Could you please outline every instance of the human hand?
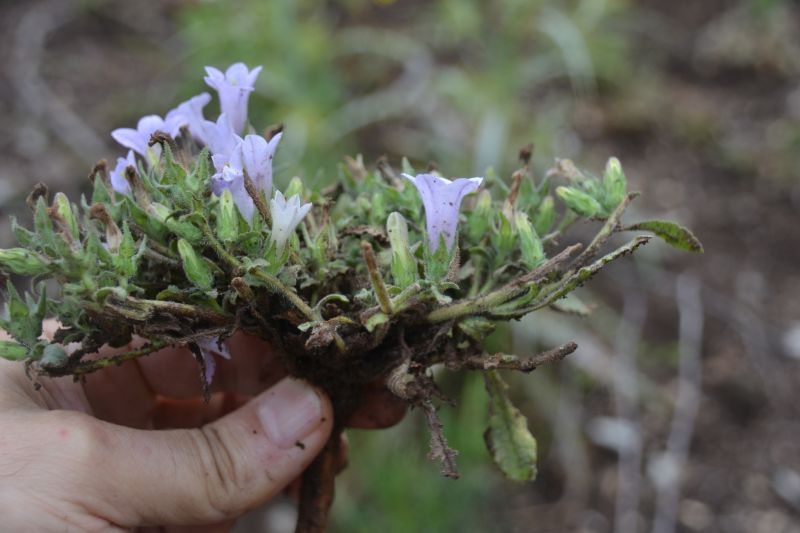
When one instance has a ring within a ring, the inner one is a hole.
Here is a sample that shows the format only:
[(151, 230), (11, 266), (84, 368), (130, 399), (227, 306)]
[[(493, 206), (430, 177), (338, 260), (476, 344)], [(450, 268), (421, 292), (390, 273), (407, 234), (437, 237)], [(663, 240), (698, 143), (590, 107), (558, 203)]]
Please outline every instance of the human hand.
[[(197, 365), (187, 349), (167, 349), (144, 358), (86, 376), (84, 384), (67, 378), (40, 380), (42, 388), (37, 392), (20, 364), (0, 360), (0, 513), (9, 530), (54, 531), (126, 530), (143, 526), (208, 526), (202, 531), (228, 530), (239, 515), (268, 501), (296, 479), (324, 446), (332, 430), (332, 408), (326, 394), (304, 382), (288, 378), (266, 342), (239, 333), (227, 341), (233, 358), (219, 361), (210, 403), (203, 402)], [(366, 395), (365, 406), (356, 412), (349, 423), (358, 427), (385, 427), (398, 421), (404, 410), (377, 387)], [(105, 350), (100, 356), (108, 356), (120, 350)]]

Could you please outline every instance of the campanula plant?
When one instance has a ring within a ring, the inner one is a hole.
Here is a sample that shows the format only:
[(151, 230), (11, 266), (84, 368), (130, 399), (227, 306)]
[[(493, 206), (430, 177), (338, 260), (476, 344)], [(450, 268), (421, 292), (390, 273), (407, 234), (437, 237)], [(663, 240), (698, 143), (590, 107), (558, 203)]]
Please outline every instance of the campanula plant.
[[(571, 342), (530, 358), (486, 353), (483, 342), (496, 325), (554, 305), (609, 264), (648, 243), (652, 236), (640, 234), (621, 244), (617, 235), (633, 232), (654, 234), (680, 250), (702, 251), (700, 243), (687, 229), (661, 219), (632, 223), (622, 220), (633, 199), (620, 161), (612, 158), (599, 178), (562, 159), (541, 179), (534, 179), (528, 167), (529, 150), (521, 151), (521, 167), (506, 182), (495, 176), (450, 179), (434, 172), (418, 173), (403, 159), (400, 174), (384, 159), (369, 170), (360, 158), (345, 158), (336, 180), (312, 190), (295, 176), (281, 192), (273, 182), (273, 163), (283, 134), (279, 129), (260, 135), (247, 123), (247, 103), (261, 68), (236, 63), (224, 72), (208, 67), (206, 81), (218, 93), (222, 112), (214, 122), (202, 114), (211, 97), (203, 92), (162, 117), (147, 115), (133, 128), (116, 129), (112, 135), (126, 152), (110, 170), (103, 161), (92, 170), (93, 192), (76, 203), (37, 184), (27, 201), (33, 212), (32, 230), (11, 222), (19, 247), (0, 251), (0, 271), (32, 279), (31, 290), (23, 296), (9, 282), (1, 325), (15, 340), (0, 342), (1, 357), (25, 362), (31, 376), (80, 376), (176, 345), (187, 345), (194, 355), (206, 395), (214, 378), (217, 357), (229, 358), (226, 341), (238, 329), (267, 340), (280, 350), (288, 371), (327, 390), (341, 423), (368, 384), (384, 383), (391, 393), (424, 412), (431, 431), (431, 457), (441, 463), (444, 475), (458, 477), (454, 450), (448, 446), (435, 410), (442, 396), (430, 369), (441, 365), (449, 371), (483, 372), (490, 401), (486, 443), (497, 466), (511, 479), (530, 480), (536, 473), (536, 441), (507, 394), (500, 370), (527, 371), (564, 357), (578, 348)], [(316, 531), (325, 521), (332, 484), (330, 462), (340, 441), (338, 432), (305, 476), (299, 531)], [(562, 246), (569, 226), (580, 219), (597, 224), (598, 232), (590, 242)], [(125, 346), (136, 335), (145, 341), (136, 350), (106, 358), (92, 356), (104, 345)], [(41, 322), (47, 316), (58, 318), (61, 326), (52, 339), (43, 338)]]

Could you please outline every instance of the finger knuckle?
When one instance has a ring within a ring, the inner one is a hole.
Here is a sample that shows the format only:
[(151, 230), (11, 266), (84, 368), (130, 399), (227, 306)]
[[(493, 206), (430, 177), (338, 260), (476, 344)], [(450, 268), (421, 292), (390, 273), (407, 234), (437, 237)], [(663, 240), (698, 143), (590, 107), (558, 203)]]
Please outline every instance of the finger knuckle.
[(205, 494), (209, 506), (226, 518), (237, 516), (247, 510), (242, 507), (242, 493), (248, 489), (249, 474), (244, 461), (237, 461), (238, 453), (236, 441), (227, 436), (212, 424), (197, 430), (195, 434), (199, 450), (199, 456), (204, 470)]

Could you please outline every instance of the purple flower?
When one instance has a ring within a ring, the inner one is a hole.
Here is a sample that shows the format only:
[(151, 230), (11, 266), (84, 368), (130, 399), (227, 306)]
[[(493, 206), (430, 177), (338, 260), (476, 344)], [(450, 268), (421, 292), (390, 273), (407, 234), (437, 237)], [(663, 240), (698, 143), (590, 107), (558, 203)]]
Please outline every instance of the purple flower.
[(229, 162), (235, 150), (242, 140), (234, 131), (224, 112), (215, 122), (204, 120), (202, 124), (202, 135), (204, 136), (206, 144), (212, 156), (212, 160), (217, 171), (221, 171), (223, 166)]
[(429, 247), (431, 253), (438, 248), (441, 238), (443, 238), (448, 250), (452, 249), (455, 239), (459, 215), (460, 206), (464, 196), (477, 190), (484, 178), (459, 178), (453, 181), (430, 174), (419, 174), (415, 177), (403, 173), (404, 178), (409, 179), (416, 187), (424, 205)]
[(218, 172), (212, 176), (212, 190), (215, 195), (220, 196), (225, 189), (230, 190), (235, 203), (243, 216), (249, 223), (252, 219), (255, 207), (253, 200), (247, 192), (244, 186), (244, 175), (241, 169), (230, 165), (226, 165)]
[(259, 66), (251, 70), (243, 63), (235, 63), (229, 67), (224, 74), (219, 70), (213, 67), (206, 67), (207, 76), (205, 78), (206, 83), (218, 92), (222, 113), (226, 114), (234, 130), (238, 134), (243, 133), (247, 120), (247, 111), (249, 95), (254, 89), (255, 82), (262, 68)]
[(187, 126), (191, 135), (205, 145), (207, 141), (204, 137), (204, 121), (203, 108), (211, 101), (211, 95), (205, 91), (199, 95), (195, 96), (180, 104), (166, 115), (165, 122), (174, 121), (178, 127)]
[(307, 214), (312, 207), (311, 203), (301, 205), (300, 195), (294, 195), (287, 201), (281, 192), (276, 189), (274, 198), (270, 202), (272, 221), (272, 227), (271, 240), (276, 246), (278, 254), (282, 253), (286, 242), (295, 230), (297, 226)]
[[(139, 120), (135, 129), (131, 128), (119, 128), (112, 131), (111, 135), (118, 143), (125, 147), (130, 149), (144, 157), (147, 157), (148, 148), (148, 144), (153, 133), (160, 131), (175, 136), (179, 132), (180, 126), (179, 122), (175, 116), (171, 117), (166, 121), (157, 115), (147, 115)], [(151, 148), (156, 155), (160, 155), (160, 146), (156, 145)]]
[(212, 339), (208, 338), (199, 340), (196, 343), (200, 349), (205, 368), (205, 380), (207, 385), (211, 385), (216, 369), (216, 362), (214, 355), (230, 360), (231, 356), (230, 352), (227, 346), (218, 339)]
[(247, 135), (234, 151), (230, 158), (230, 164), (244, 170), (253, 181), (256, 187), (270, 196), (272, 188), (272, 162), (278, 144), (282, 136), (282, 132), (276, 135), (269, 141), (259, 135)]
[(109, 172), (110, 179), (113, 190), (122, 194), (129, 194), (130, 190), (130, 185), (125, 176), (127, 167), (132, 166), (135, 170), (137, 167), (133, 150), (129, 150), (126, 158), (119, 157), (113, 171)]

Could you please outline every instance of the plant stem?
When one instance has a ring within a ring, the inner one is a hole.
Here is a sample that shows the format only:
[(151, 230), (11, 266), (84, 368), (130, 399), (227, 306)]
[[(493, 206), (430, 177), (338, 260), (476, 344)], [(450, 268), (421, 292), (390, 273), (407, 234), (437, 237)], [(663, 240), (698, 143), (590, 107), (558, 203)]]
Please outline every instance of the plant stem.
[(464, 367), (475, 370), (502, 369), (516, 370), (523, 372), (531, 372), (540, 366), (561, 360), (568, 355), (574, 352), (577, 348), (577, 344), (572, 341), (563, 345), (541, 353), (532, 357), (521, 359), (516, 356), (501, 354), (497, 354), (486, 357), (469, 357), (464, 362)]
[(269, 227), (271, 224), (271, 216), (268, 205), (264, 200), (260, 192), (256, 187), (251, 178), (250, 178), (245, 171), (244, 178), (244, 186), (246, 191), (253, 201), (259, 213), (265, 224)]
[(300, 311), (301, 311), (308, 320), (313, 321), (321, 320), (321, 316), (312, 309), (296, 292), (279, 280), (276, 276), (255, 268), (250, 270), (249, 273), (267, 283), (275, 292), (279, 292), (284, 296)]
[(118, 366), (124, 362), (148, 355), (161, 349), (167, 346), (166, 342), (157, 341), (146, 345), (138, 349), (108, 357), (89, 361), (80, 361), (74, 366), (70, 365), (66, 365), (62, 367), (41, 367), (43, 373), (51, 377), (57, 377), (69, 375), (82, 375), (87, 374), (113, 366)]
[(621, 218), (631, 201), (640, 194), (637, 192), (628, 193), (608, 218), (601, 229), (584, 251), (576, 260), (572, 268), (576, 270), (586, 265), (598, 252), (602, 245), (606, 243), (613, 233), (620, 230), (620, 222)]
[(483, 313), (510, 300), (528, 290), (531, 283), (536, 283), (546, 276), (553, 272), (574, 253), (579, 249), (581, 245), (573, 245), (540, 265), (532, 271), (519, 277), (497, 290), (476, 298), (462, 300), (453, 304), (433, 310), (427, 317), (428, 322), (441, 322), (459, 318), (465, 316)]
[(224, 246), (216, 237), (207, 222), (203, 221), (201, 225), (201, 230), (209, 244), (214, 250), (220, 258), (224, 260), (235, 271), (241, 270), (242, 266), (241, 262), (228, 252)]

